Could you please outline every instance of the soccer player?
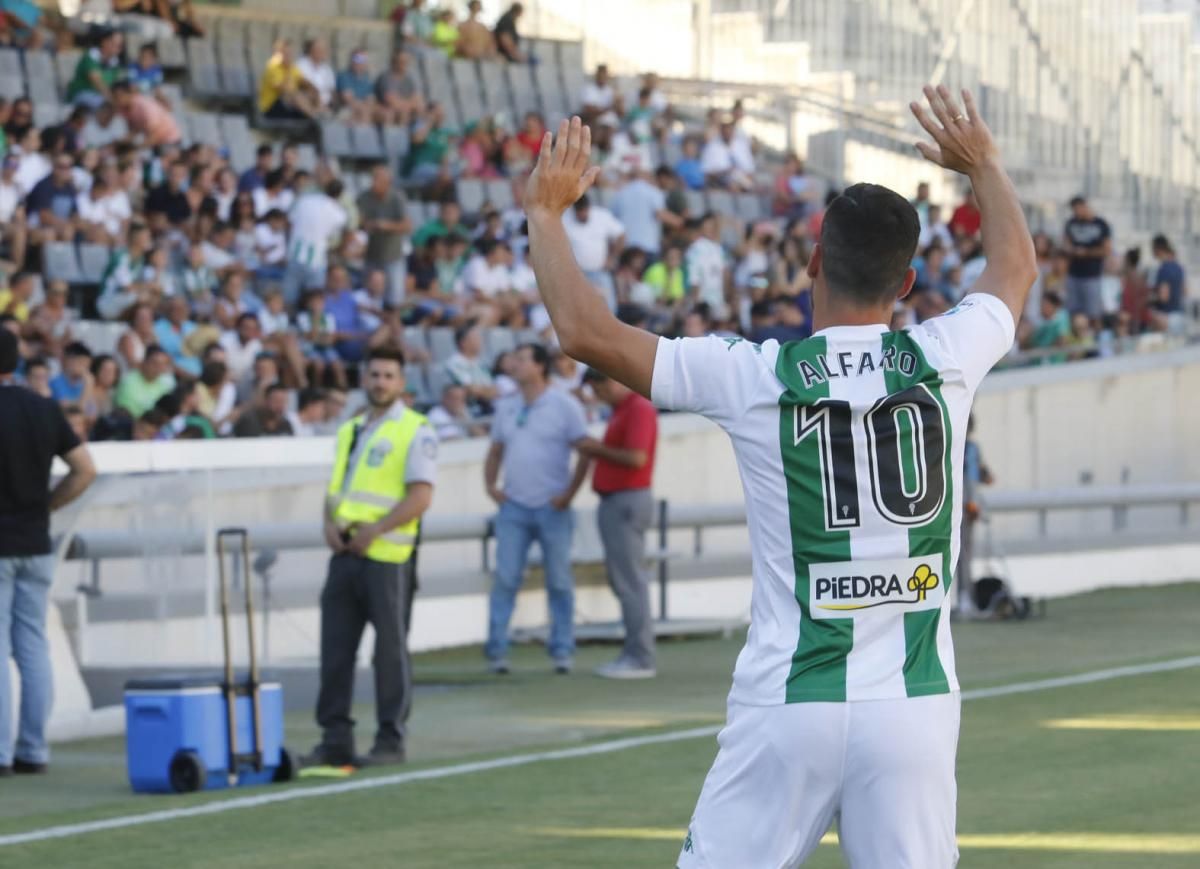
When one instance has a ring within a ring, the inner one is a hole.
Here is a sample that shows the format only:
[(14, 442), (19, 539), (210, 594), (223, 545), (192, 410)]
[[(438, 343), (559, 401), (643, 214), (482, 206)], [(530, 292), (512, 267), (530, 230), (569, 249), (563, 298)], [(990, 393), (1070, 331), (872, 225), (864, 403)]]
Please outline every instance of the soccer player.
[(564, 352), (649, 397), (661, 408), (702, 413), (724, 428), (732, 439), (744, 488), (753, 561), (752, 625), (737, 664), (718, 756), (705, 782), (679, 858), (679, 867), (791, 867), (802, 863), (837, 816), (841, 845), (852, 867), (941, 869), (955, 865), (955, 761), (960, 706), (948, 617), (962, 503), (963, 451), (972, 397), (985, 374), (1009, 348), (1036, 269), (1032, 239), (992, 136), (966, 91), (961, 108), (946, 88), (925, 88), (928, 107), (910, 107), (934, 143), (916, 145), (926, 160), (968, 176), (979, 201), (987, 266), (971, 294), (947, 314), (900, 332), (888, 331), (892, 308), (914, 285), (912, 262), (920, 230), (917, 213), (904, 198), (883, 187), (861, 183), (846, 190), (830, 204), (807, 271), (813, 280), (813, 336), (804, 341), (755, 345), (737, 338), (664, 339), (618, 322), (575, 264), (561, 218), (600, 171), (589, 165), (590, 136), (577, 117), (560, 125), (557, 143), (546, 137), (525, 197), (534, 272)]

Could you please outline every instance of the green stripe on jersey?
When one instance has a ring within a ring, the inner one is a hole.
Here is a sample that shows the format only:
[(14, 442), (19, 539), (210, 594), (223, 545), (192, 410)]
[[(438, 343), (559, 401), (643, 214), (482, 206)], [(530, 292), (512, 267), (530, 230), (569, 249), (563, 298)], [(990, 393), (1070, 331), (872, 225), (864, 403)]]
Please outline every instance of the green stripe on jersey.
[[(941, 580), (945, 594), (949, 594), (953, 576), (950, 558), (954, 498), (952, 456), (952, 431), (948, 410), (941, 393), (942, 380), (938, 371), (929, 365), (918, 343), (907, 332), (891, 332), (882, 336), (884, 353), (893, 347), (897, 354), (907, 351), (916, 356), (917, 364), (911, 375), (904, 375), (897, 366), (885, 371), (885, 383), (889, 396), (922, 383), (940, 406), (944, 431), (944, 464), (945, 496), (937, 515), (927, 524), (912, 528), (908, 532), (910, 558), (941, 554)], [(937, 637), (941, 613), (940, 609), (904, 613), (904, 626), (906, 653), (903, 670), (907, 695), (911, 697), (949, 692), (949, 684), (938, 652)], [(915, 444), (910, 419), (906, 413), (898, 422), (902, 475), (906, 486), (916, 478), (915, 449), (904, 449), (905, 445)]]
[(789, 520), (795, 577), (795, 597), (801, 610), (800, 633), (787, 680), (785, 702), (836, 702), (846, 700), (846, 661), (853, 644), (853, 621), (849, 619), (811, 619), (809, 609), (809, 563), (838, 562), (851, 560), (850, 532), (842, 530), (826, 530), (821, 446), (819, 437), (806, 437), (796, 442), (796, 408), (830, 396), (828, 384), (824, 377), (807, 386), (798, 368), (802, 361), (820, 371), (818, 358), (827, 352), (826, 338), (818, 336), (802, 341), (782, 344), (776, 361), (776, 375), (786, 389), (780, 397), (780, 446), (787, 491)]

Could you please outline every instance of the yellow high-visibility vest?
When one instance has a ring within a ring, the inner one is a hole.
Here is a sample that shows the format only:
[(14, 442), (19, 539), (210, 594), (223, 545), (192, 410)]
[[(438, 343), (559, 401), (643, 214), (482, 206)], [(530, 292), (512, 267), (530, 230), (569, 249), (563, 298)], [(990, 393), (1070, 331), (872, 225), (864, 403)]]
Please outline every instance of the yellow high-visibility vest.
[[(365, 413), (346, 422), (338, 429), (336, 459), (327, 494), (330, 511), (338, 527), (344, 531), (379, 520), (404, 499), (406, 494), (405, 473), (408, 452), (420, 426), (426, 423), (426, 418), (398, 401), (371, 426)], [(420, 520), (414, 519), (376, 538), (367, 549), (365, 557), (380, 562), (405, 563), (412, 555)]]

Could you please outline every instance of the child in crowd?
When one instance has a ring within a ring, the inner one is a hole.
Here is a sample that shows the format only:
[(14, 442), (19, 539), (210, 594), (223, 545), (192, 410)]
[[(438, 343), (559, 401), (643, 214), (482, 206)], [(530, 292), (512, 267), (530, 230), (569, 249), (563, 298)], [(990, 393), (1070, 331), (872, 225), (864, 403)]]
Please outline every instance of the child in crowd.
[(345, 368), (334, 346), (336, 339), (336, 323), (332, 314), (325, 310), (325, 300), (322, 291), (316, 290), (307, 293), (302, 299), (301, 310), (297, 316), (297, 325), (301, 338), (301, 348), (308, 365), (310, 380), (315, 384), (323, 384), (327, 372), (332, 378), (336, 387), (343, 390), (347, 388)]

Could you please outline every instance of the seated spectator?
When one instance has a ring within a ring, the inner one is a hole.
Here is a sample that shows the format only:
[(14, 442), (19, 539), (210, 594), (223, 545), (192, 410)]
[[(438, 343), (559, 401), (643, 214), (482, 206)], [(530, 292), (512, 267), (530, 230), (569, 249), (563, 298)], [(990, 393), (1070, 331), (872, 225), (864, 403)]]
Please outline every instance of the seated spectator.
[(0, 265), (5, 260), (15, 264), (24, 263), (27, 248), (28, 228), (26, 217), (26, 210), (23, 200), (26, 193), (17, 185), (16, 174), (21, 162), (17, 155), (8, 152), (3, 158), (0, 168)]
[(185, 223), (192, 217), (193, 211), (187, 192), (190, 172), (186, 162), (181, 159), (170, 164), (164, 182), (149, 191), (144, 204), (144, 209), (148, 218), (156, 214), (163, 214), (168, 224), (178, 227)]
[(401, 34), (405, 42), (420, 45), (431, 45), (434, 27), (434, 16), (426, 7), (425, 0), (412, 0), (404, 13), (401, 28)]
[(244, 272), (243, 264), (235, 258), (235, 244), (236, 232), (231, 224), (219, 222), (213, 226), (210, 236), (200, 244), (204, 264), (215, 273), (220, 281), (231, 274)]
[(131, 437), (133, 441), (150, 441), (157, 440), (162, 429), (170, 420), (165, 412), (151, 408), (133, 421)]
[(697, 222), (698, 233), (686, 251), (685, 264), (689, 287), (689, 295), (696, 301), (704, 303), (712, 317), (717, 320), (723, 320), (728, 316), (729, 308), (727, 297), (731, 283), (728, 257), (720, 243), (720, 231), (718, 217), (710, 212), (701, 217)]
[(645, 251), (628, 245), (618, 257), (614, 278), (618, 310), (627, 305), (645, 306), (654, 304), (655, 291), (643, 281), (643, 274), (647, 268), (647, 256)]
[(374, 95), (374, 83), (369, 71), (369, 57), (364, 49), (358, 48), (351, 53), (348, 68), (338, 73), (336, 85), (340, 104), (347, 114), (351, 124), (387, 123), (387, 113), (382, 110)]
[(609, 269), (611, 261), (624, 245), (625, 227), (608, 209), (591, 203), (589, 196), (584, 195), (564, 214), (563, 223), (576, 259), (585, 276), (607, 299), (611, 307), (615, 307), (615, 289)]
[(108, 246), (116, 245), (123, 235), (124, 223), (130, 215), (127, 213), (123, 215), (109, 213), (108, 206), (115, 202), (109, 198), (111, 192), (103, 178), (97, 172), (88, 191), (77, 196), (76, 203), (77, 225), (85, 241)]
[(332, 379), (337, 388), (347, 389), (345, 368), (335, 347), (337, 336), (337, 324), (332, 314), (326, 310), (324, 293), (318, 289), (304, 294), (296, 321), (300, 339), (300, 348), (307, 365), (309, 382), (320, 385), (325, 383), (327, 377)]
[(115, 405), (124, 410), (132, 417), (137, 419), (153, 408), (160, 397), (175, 387), (175, 380), (170, 371), (170, 358), (157, 344), (146, 347), (144, 357), (140, 365), (127, 371), (120, 379), (115, 398)]
[(452, 59), (456, 53), (460, 35), (456, 19), (452, 10), (445, 8), (435, 13), (434, 22), (431, 38), (432, 46), (442, 52)]
[(519, 300), (513, 297), (513, 281), (510, 269), (512, 262), (511, 250), (506, 243), (498, 241), (487, 241), (479, 244), (477, 254), (469, 259), (461, 275), (462, 289), (467, 298), (467, 310), (469, 315), (483, 325), (495, 325), (513, 316), (515, 307), (519, 306)]
[(281, 384), (275, 383), (266, 387), (262, 401), (239, 417), (233, 428), (234, 437), (292, 436), (295, 434), (287, 418), (288, 398), (288, 389)]
[(123, 367), (127, 369), (136, 367), (141, 364), (145, 356), (146, 348), (156, 344), (154, 305), (140, 302), (121, 318), (127, 320), (129, 327), (119, 337), (116, 350)]
[(528, 57), (522, 51), (520, 47), (520, 37), (517, 30), (517, 22), (523, 12), (523, 7), (521, 3), (513, 3), (505, 13), (498, 19), (493, 31), (497, 50), (499, 54), (512, 63), (528, 63)]
[(205, 264), (203, 248), (200, 244), (194, 244), (189, 247), (186, 260), (179, 272), (176, 283), (189, 304), (193, 315), (199, 319), (208, 320), (213, 316), (215, 301), (214, 294), (220, 282), (215, 272)]
[[(387, 301), (388, 285), (386, 273), (379, 269), (371, 269), (366, 274), (362, 287), (354, 292), (354, 297), (358, 306), (360, 320), (366, 330), (373, 332), (382, 325), (383, 319), (390, 306)], [(405, 355), (408, 362), (418, 361), (405, 349)]]
[(772, 210), (777, 217), (783, 217), (789, 220), (801, 220), (805, 218), (820, 196), (819, 186), (816, 180), (806, 173), (804, 162), (793, 153), (787, 155), (784, 165), (775, 178), (773, 193)]
[(200, 374), (201, 370), (200, 360), (186, 351), (185, 341), (196, 328), (196, 324), (189, 320), (189, 308), (187, 300), (182, 296), (177, 295), (167, 299), (164, 305), (164, 314), (156, 322), (154, 328), (156, 342), (169, 356), (177, 374), (194, 378)]
[(925, 248), (937, 241), (945, 251), (951, 251), (954, 247), (954, 240), (950, 229), (942, 218), (941, 206), (934, 204), (929, 204), (927, 211), (927, 220), (919, 236), (918, 244), (919, 248)]
[(113, 248), (100, 284), (100, 294), (96, 302), (97, 310), (104, 319), (117, 320), (134, 305), (140, 303), (156, 305), (162, 293), (160, 284), (146, 278), (147, 257), (152, 248), (152, 238), (149, 228), (144, 224), (134, 224), (130, 229), (127, 248)]
[(287, 412), (286, 416), (294, 435), (298, 437), (309, 437), (319, 435), (319, 430), (328, 420), (328, 400), (326, 391), (313, 387), (309, 387), (299, 391), (297, 399), (297, 411)]
[(123, 45), (123, 35), (115, 30), (102, 35), (95, 47), (87, 50), (79, 59), (72, 78), (67, 87), (66, 98), (70, 102), (94, 109), (112, 99), (111, 87), (123, 76), (120, 58)]
[(62, 371), (49, 382), (52, 398), (63, 404), (82, 404), (91, 376), (92, 353), (86, 345), (80, 342), (71, 342), (63, 351)]
[(50, 386), (50, 373), (48, 361), (41, 357), (34, 357), (26, 362), (22, 378), (25, 387), (45, 398), (53, 398)]
[(585, 85), (580, 95), (581, 115), (586, 123), (613, 108), (615, 95), (610, 79), (607, 65), (599, 64), (596, 69), (592, 80)]
[(219, 345), (226, 355), (224, 359), (230, 378), (236, 383), (242, 381), (250, 374), (256, 358), (263, 352), (263, 345), (260, 336), (261, 327), (257, 315), (247, 312), (238, 316), (234, 328), (226, 331), (220, 336)]
[(1175, 250), (1165, 235), (1159, 234), (1152, 239), (1152, 252), (1159, 265), (1150, 290), (1148, 309), (1152, 327), (1159, 331), (1173, 331), (1182, 326), (1186, 280), (1184, 271), (1177, 258)]
[[(64, 281), (54, 280), (47, 283), (43, 302), (32, 310), (24, 327), (27, 340), (33, 344), (40, 345), (40, 352), (46, 355), (60, 356), (64, 345), (72, 339), (73, 325), (78, 315), (76, 309), (68, 307), (68, 286)], [(32, 294), (32, 285), (29, 291)], [(0, 313), (3, 313), (1, 304)]]
[(492, 179), (500, 177), (496, 148), (490, 119), (484, 119), (467, 125), (459, 147), (460, 167), (459, 177)]
[(259, 111), (264, 117), (279, 120), (308, 120), (317, 117), (321, 110), (320, 98), (315, 88), (307, 82), (294, 61), (294, 50), (289, 40), (281, 39), (276, 42), (274, 53), (267, 63), (261, 77), (258, 104)]
[(531, 171), (539, 153), (546, 129), (540, 113), (530, 111), (525, 114), (521, 130), (505, 139), (503, 153), (505, 168), (510, 177), (518, 177)]
[(685, 136), (682, 143), (682, 156), (673, 169), (679, 178), (690, 190), (703, 190), (705, 186), (705, 173), (700, 160), (700, 141), (694, 136)]
[(2, 123), (0, 127), (9, 145), (20, 144), (30, 129), (34, 129), (32, 101), (27, 97), (17, 97), (8, 107), (7, 116), (0, 116)]
[(161, 87), (164, 82), (164, 73), (159, 60), (157, 49), (154, 43), (144, 43), (139, 49), (136, 62), (129, 65), (126, 72), (126, 80), (136, 92), (149, 96), (162, 99)]
[[(233, 207), (238, 197), (236, 173), (227, 166), (221, 166), (216, 171), (216, 181), (213, 189), (210, 194), (216, 203), (216, 220), (230, 222), (233, 215)], [(252, 210), (252, 197), (246, 196), (245, 201), (249, 203)]]
[(482, 10), (482, 3), (478, 0), (469, 0), (467, 7), (467, 18), (458, 26), (459, 36), (457, 46), (457, 56), (474, 60), (488, 60), (496, 56), (496, 43), (490, 30), (479, 20)]
[(450, 149), (457, 132), (447, 126), (443, 107), (437, 103), (430, 103), (423, 115), (417, 120), (412, 132), (410, 149), (404, 160), (404, 173), (411, 183), (417, 186), (431, 185), (442, 175)]
[(252, 191), (252, 196), (256, 215), (261, 221), (272, 209), (277, 209), (285, 214), (289, 211), (295, 200), (295, 193), (287, 187), (284, 173), (282, 169), (277, 169), (267, 172), (263, 184)]
[(493, 363), (491, 372), (497, 391), (497, 399), (505, 398), (518, 393), (519, 387), (513, 376), (517, 363), (515, 351), (505, 351), (497, 355)]
[(251, 167), (243, 171), (238, 181), (238, 191), (244, 193), (253, 191), (265, 185), (267, 175), (272, 169), (274, 165), (274, 147), (268, 143), (263, 143), (258, 146), (255, 153), (255, 162)]
[(487, 427), (472, 418), (468, 406), (466, 388), (456, 384), (447, 384), (443, 389), (440, 403), (429, 411), (428, 418), (440, 441), (447, 441), (484, 436), (487, 432)]
[(278, 279), (282, 277), (286, 264), (287, 242), (287, 218), (284, 212), (276, 207), (266, 213), (262, 221), (254, 227), (255, 258), (258, 264), (256, 275), (261, 279)]
[[(1040, 349), (1063, 346), (1071, 334), (1071, 324), (1061, 296), (1055, 291), (1045, 291), (1042, 296), (1041, 313), (1041, 323), (1025, 335), (1021, 345), (1026, 349)], [(1050, 357), (1043, 357), (1042, 361), (1051, 361)]]
[(26, 200), (26, 208), (31, 228), (30, 239), (33, 244), (42, 244), (52, 241), (73, 241), (79, 226), (77, 211), (78, 189), (73, 179), (74, 162), (65, 153), (54, 156), (53, 170), (33, 186)]
[(355, 363), (362, 361), (365, 355), (366, 344), (369, 336), (361, 318), (352, 288), (348, 270), (339, 264), (329, 267), (324, 297), (325, 308), (334, 319), (336, 331), (335, 336), (335, 347), (340, 357), (344, 362)]
[[(51, 159), (42, 153), (41, 135), (37, 128), (29, 127), (20, 139), (9, 138), (17, 144), (12, 152), (19, 161), (13, 175), (13, 181), (22, 196), (27, 197), (34, 187), (53, 172), (53, 164)], [(27, 214), (31, 219), (36, 216), (26, 201)], [(70, 161), (69, 155), (59, 155), (65, 160)]]
[(331, 110), (337, 87), (335, 71), (329, 61), (329, 53), (327, 44), (323, 38), (310, 38), (303, 47), (303, 56), (296, 61), (296, 67), (302, 77), (311, 87), (316, 94), (318, 111), (324, 115)]
[(489, 407), (497, 396), (497, 390), (489, 370), (482, 362), (481, 356), (483, 347), (482, 331), (476, 323), (472, 321), (456, 329), (455, 338), (457, 352), (445, 361), (445, 368), (452, 381), (466, 390), (467, 397), (473, 406), (481, 410)]
[[(663, 259), (648, 268), (642, 276), (642, 280), (654, 293), (652, 301), (664, 306), (672, 307), (685, 299), (687, 292), (686, 275), (684, 265), (684, 249), (677, 245), (670, 245), (664, 253)], [(630, 301), (639, 302), (640, 300), (631, 298)]]
[[(115, 110), (114, 103), (104, 102), (89, 115), (87, 109), (76, 108), (66, 123), (54, 129), (64, 138), (64, 151), (74, 154), (83, 148), (104, 149), (130, 138), (130, 130), (126, 120)], [(115, 102), (118, 86), (128, 84), (124, 82), (119, 82), (112, 87)]]
[(0, 315), (12, 316), (20, 324), (26, 324), (30, 317), (30, 302), (33, 296), (35, 288), (34, 274), (27, 272), (20, 272), (13, 276), (7, 288), (0, 286)]
[(466, 225), (461, 222), (461, 208), (455, 200), (449, 199), (440, 203), (437, 218), (427, 222), (417, 229), (412, 238), (412, 242), (415, 247), (424, 247), (431, 238), (456, 236), (463, 239), (470, 239), (470, 232)]
[(624, 228), (626, 244), (644, 250), (656, 258), (661, 249), (663, 230), (672, 231), (682, 229), (684, 220), (667, 208), (666, 193), (652, 180), (652, 176), (644, 172), (627, 173), (627, 181), (611, 199), (610, 206), (613, 214)]
[(752, 160), (747, 159), (746, 149), (737, 146), (735, 139), (737, 131), (732, 120), (727, 118), (721, 121), (718, 133), (705, 144), (701, 157), (701, 168), (704, 173), (706, 182), (709, 186), (738, 191), (753, 190), (755, 168)]
[(240, 317), (245, 314), (256, 316), (261, 308), (261, 301), (252, 293), (245, 288), (245, 277), (239, 272), (231, 272), (221, 283), (220, 292), (215, 301), (213, 312), (213, 320), (219, 328), (226, 330), (235, 328)]
[(136, 92), (130, 83), (122, 82), (113, 86), (113, 105), (123, 119), (130, 133), (140, 138), (142, 145), (149, 148), (179, 144), (182, 140), (181, 130), (169, 107), (153, 97), (143, 93)]
[(626, 113), (623, 120), (624, 125), (629, 128), (639, 140), (644, 141), (654, 137), (654, 121), (658, 114), (651, 104), (653, 92), (649, 87), (643, 87), (636, 94), (632, 105)]
[(197, 386), (197, 411), (210, 420), (219, 434), (227, 434), (237, 414), (236, 405), (236, 386), (229, 380), (227, 368), (224, 362), (216, 359), (204, 363)]
[(116, 386), (121, 372), (120, 367), (115, 358), (108, 354), (100, 354), (93, 358), (90, 367), (90, 389), (86, 390), (80, 405), (90, 427), (99, 418), (112, 412)]
[(375, 83), (375, 97), (383, 112), (383, 123), (407, 125), (418, 115), (424, 112), (425, 106), (420, 86), (415, 77), (410, 71), (410, 59), (408, 54), (398, 50), (393, 56), (390, 69), (379, 76)]
[(430, 326), (453, 321), (459, 314), (452, 292), (453, 286), (443, 291), (439, 279), (438, 262), (446, 256), (447, 236), (431, 236), (423, 247), (417, 247), (409, 257), (406, 266), (405, 302), (407, 322), (418, 325)]

